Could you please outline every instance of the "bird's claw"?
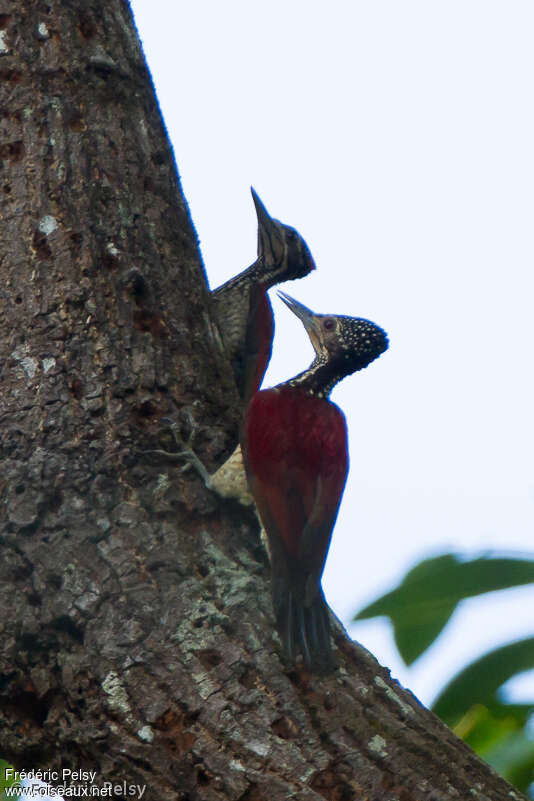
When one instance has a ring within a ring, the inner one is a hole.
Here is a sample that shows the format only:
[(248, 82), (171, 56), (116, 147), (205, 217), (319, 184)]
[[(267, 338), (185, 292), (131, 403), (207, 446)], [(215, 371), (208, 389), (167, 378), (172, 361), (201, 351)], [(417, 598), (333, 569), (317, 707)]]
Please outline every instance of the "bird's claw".
[(192, 451), (193, 443), (198, 430), (198, 426), (194, 419), (190, 409), (183, 409), (182, 412), (186, 418), (189, 426), (189, 434), (185, 440), (182, 436), (179, 423), (171, 418), (165, 417), (161, 418), (161, 422), (167, 424), (172, 434), (175, 443), (178, 448), (185, 448), (185, 451)]
[(180, 424), (171, 418), (166, 417), (161, 418), (161, 422), (167, 424), (172, 434), (175, 444), (180, 450), (171, 452), (160, 449), (144, 452), (163, 456), (173, 462), (185, 460), (185, 464), (179, 468), (179, 472), (185, 472), (193, 467), (203, 480), (208, 490), (211, 485), (211, 480), (210, 475), (192, 447), (198, 428), (191, 411), (183, 408), (182, 413), (187, 419), (189, 426), (189, 435), (185, 440), (181, 433)]

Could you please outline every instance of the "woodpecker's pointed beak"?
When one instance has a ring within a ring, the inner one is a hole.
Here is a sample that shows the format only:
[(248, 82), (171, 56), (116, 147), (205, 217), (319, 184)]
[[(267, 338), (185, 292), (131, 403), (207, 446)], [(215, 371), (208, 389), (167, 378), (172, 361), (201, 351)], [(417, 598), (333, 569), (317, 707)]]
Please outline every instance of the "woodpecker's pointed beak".
[(318, 327), (318, 316), (310, 309), (282, 291), (278, 291), (278, 295), (285, 304), (301, 321), (304, 326), (316, 353), (319, 354), (322, 350), (321, 345), (320, 330)]
[(301, 321), (307, 330), (309, 329), (316, 315), (310, 309), (282, 291), (278, 291), (278, 295), (285, 304)]
[(281, 226), (280, 222), (271, 217), (254, 189), (251, 186), (251, 191), (255, 206), (258, 222), (258, 248), (257, 252), (258, 258), (263, 260), (264, 264), (267, 268), (278, 267), (282, 266), (287, 255), (285, 243), (281, 233)]
[(251, 187), (251, 192), (255, 207), (257, 216), (258, 222), (259, 227), (267, 230), (272, 227), (273, 221), (271, 217), (268, 213), (264, 205), (258, 195), (255, 191), (253, 187)]

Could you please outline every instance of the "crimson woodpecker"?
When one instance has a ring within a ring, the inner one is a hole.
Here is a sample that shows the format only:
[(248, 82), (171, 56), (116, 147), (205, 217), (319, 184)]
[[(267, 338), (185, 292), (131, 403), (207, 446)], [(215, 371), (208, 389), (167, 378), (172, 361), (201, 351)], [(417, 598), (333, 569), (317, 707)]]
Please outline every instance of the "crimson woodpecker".
[(213, 291), (211, 295), (212, 308), (225, 349), (232, 366), (239, 394), (244, 408), (252, 395), (260, 386), (270, 359), (274, 332), (274, 318), (267, 290), (278, 283), (303, 277), (316, 268), (313, 259), (305, 241), (295, 229), (271, 217), (255, 191), (251, 188), (258, 221), (258, 258), (251, 266)]
[(388, 348), (388, 340), (384, 331), (368, 320), (353, 317), (316, 314), (284, 293), (278, 293), (283, 301), (302, 321), (315, 350), (315, 358), (309, 368), (290, 380), (254, 395), (245, 413), (241, 444), (249, 486), (268, 538), (272, 569), (272, 591), (274, 612), (286, 659), (293, 664), (299, 649), (308, 668), (321, 673), (334, 667), (331, 651), (328, 610), (321, 587), (321, 578), (348, 471), (347, 429), (343, 412), (327, 398), (334, 386), (343, 378), (367, 366)]

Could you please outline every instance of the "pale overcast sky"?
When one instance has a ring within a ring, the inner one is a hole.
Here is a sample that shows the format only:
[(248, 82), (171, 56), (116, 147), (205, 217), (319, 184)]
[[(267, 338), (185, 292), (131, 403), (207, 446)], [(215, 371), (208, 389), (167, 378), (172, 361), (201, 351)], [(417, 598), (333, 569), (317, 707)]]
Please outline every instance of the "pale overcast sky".
[[(534, 492), (532, 407), (534, 152), (533, 51), (534, 7), (531, 2), (354, 0), (245, 2), (134, 0), (132, 5), (198, 235), (210, 285), (217, 286), (255, 260), (256, 220), (248, 186), (254, 185), (272, 215), (296, 227), (308, 242), (319, 269), (311, 276), (282, 288), (317, 311), (368, 317), (389, 331), (391, 349), (366, 370), (345, 380), (332, 395), (348, 417), (351, 469), (323, 581), (328, 602), (343, 620), (398, 581), (416, 560), (451, 549), (474, 554), (491, 549), (533, 555)], [(453, 672), (494, 645), (534, 634), (534, 589), (529, 588), (465, 603), (438, 644), (408, 672), (397, 657), (388, 626), (382, 622), (353, 626), (350, 631), (427, 704)], [(311, 348), (299, 321), (274, 297), (277, 332), (266, 386), (293, 376), (311, 361)], [(532, 676), (521, 697), (534, 697)]]

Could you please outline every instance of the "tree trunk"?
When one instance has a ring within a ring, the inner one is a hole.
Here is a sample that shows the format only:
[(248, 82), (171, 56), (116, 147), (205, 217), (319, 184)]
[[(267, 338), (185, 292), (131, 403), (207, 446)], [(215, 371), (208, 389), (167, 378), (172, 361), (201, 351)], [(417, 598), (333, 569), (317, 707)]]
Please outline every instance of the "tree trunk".
[(520, 797), (366, 653), (337, 632), (339, 670), (326, 679), (282, 668), (271, 608), (268, 567), (254, 513), (207, 491), (198, 477), (143, 452), (170, 446), (165, 416), (181, 422), (184, 438), (195, 432), (195, 449), (212, 470), (232, 450), (238, 425), (236, 395), (229, 367), (211, 334), (207, 288), (195, 236), (128, 7), (122, 0), (0, 0), (0, 28), (2, 201), (0, 319), (1, 585), (0, 754), (21, 769), (97, 771), (94, 784), (146, 785), (145, 799), (302, 801), (496, 799)]

